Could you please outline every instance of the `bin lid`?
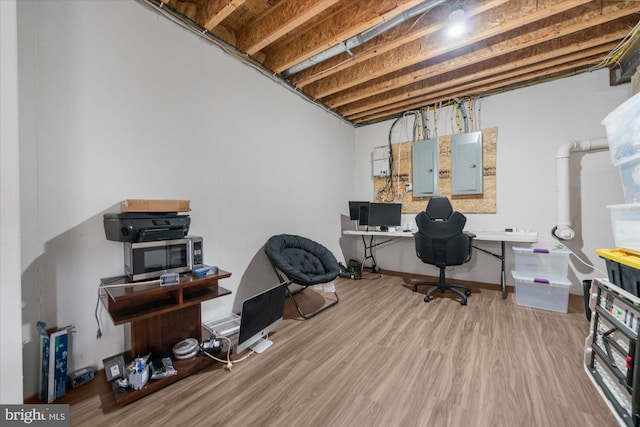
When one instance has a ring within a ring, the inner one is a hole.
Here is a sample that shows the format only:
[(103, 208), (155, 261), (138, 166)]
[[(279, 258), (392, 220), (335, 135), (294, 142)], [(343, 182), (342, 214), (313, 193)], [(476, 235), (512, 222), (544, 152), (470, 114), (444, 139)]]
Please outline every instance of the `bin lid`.
[(565, 278), (555, 278), (549, 279), (542, 277), (533, 277), (529, 275), (524, 275), (516, 271), (512, 271), (512, 276), (515, 280), (532, 284), (548, 285), (549, 286), (568, 288), (571, 286), (571, 281)]
[(512, 250), (515, 252), (529, 253), (544, 254), (570, 254), (570, 251), (566, 249), (563, 245), (556, 244), (556, 245), (550, 244), (552, 245), (536, 244), (532, 244), (530, 247), (512, 246)]
[(614, 261), (628, 266), (640, 270), (640, 256), (624, 250), (622, 249), (597, 249), (596, 252), (600, 257)]

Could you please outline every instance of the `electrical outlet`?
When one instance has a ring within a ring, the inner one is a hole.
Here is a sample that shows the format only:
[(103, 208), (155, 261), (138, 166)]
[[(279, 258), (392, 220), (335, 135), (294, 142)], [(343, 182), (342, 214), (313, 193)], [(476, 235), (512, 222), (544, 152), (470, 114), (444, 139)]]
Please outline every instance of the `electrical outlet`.
[(405, 184), (405, 191), (410, 192), (408, 191), (412, 191), (412, 183), (409, 182)]

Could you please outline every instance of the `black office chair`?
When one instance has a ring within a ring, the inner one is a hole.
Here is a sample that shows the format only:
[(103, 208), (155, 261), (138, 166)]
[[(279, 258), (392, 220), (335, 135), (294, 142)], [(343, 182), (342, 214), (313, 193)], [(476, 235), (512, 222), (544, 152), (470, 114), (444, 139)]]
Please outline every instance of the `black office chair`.
[[(323, 284), (333, 281), (340, 274), (340, 267), (334, 255), (324, 246), (314, 241), (300, 236), (285, 234), (272, 236), (265, 245), (265, 252), (271, 263), (280, 282), (288, 285), (295, 284), (302, 286), (301, 291), (312, 285)], [(291, 290), (287, 287), (287, 292), (299, 314), (304, 318), (308, 319), (340, 302), (338, 295), (334, 290), (335, 300), (331, 301), (312, 313), (307, 314), (302, 311)]]
[(414, 284), (412, 288), (414, 293), (420, 285), (435, 285), (426, 294), (424, 301), (429, 302), (432, 294), (439, 289), (443, 294), (447, 289), (462, 297), (461, 304), (466, 306), (467, 296), (471, 294), (471, 289), (467, 286), (458, 284), (446, 283), (445, 270), (447, 266), (463, 265), (471, 259), (474, 234), (463, 231), (466, 221), (466, 217), (453, 209), (448, 198), (440, 196), (434, 196), (430, 200), (424, 212), (419, 213), (416, 217), (416, 224), (419, 230), (414, 236), (417, 256), (425, 263), (437, 266), (440, 271), (438, 282), (419, 282)]

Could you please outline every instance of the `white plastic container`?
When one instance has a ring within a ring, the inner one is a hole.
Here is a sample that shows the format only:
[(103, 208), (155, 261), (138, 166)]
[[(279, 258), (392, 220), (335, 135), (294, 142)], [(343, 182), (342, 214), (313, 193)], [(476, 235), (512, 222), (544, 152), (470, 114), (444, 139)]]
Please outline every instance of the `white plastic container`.
[(623, 185), (624, 197), (626, 203), (640, 203), (640, 155), (636, 155), (620, 163), (619, 167), (620, 169), (621, 180)]
[(513, 271), (512, 274), (515, 281), (515, 285), (516, 301), (518, 305), (558, 312), (567, 313), (569, 292), (572, 283), (566, 279), (549, 280), (521, 275), (520, 272)]
[(630, 98), (610, 113), (607, 116), (602, 122), (606, 129), (610, 150), (611, 158), (614, 165), (618, 166), (620, 162), (636, 155), (640, 155), (640, 93)]
[(628, 203), (630, 204), (609, 205), (607, 206), (610, 210), (614, 240), (616, 247), (623, 249), (636, 254), (640, 254), (640, 203)]
[(569, 258), (570, 252), (560, 246), (542, 247), (538, 246), (524, 247), (512, 246), (514, 254), (515, 266), (514, 270), (518, 272), (520, 276), (537, 277), (541, 277), (551, 279), (566, 279), (568, 274)]

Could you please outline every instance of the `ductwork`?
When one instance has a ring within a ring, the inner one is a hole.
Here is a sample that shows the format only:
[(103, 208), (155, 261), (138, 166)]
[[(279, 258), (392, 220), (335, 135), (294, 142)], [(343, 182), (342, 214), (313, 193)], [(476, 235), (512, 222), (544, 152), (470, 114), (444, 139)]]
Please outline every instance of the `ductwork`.
[(422, 14), (439, 5), (446, 2), (446, 0), (431, 0), (418, 5), (370, 29), (352, 37), (347, 40), (332, 47), (320, 53), (285, 70), (280, 73), (281, 77), (286, 78), (312, 66), (344, 52), (346, 52), (354, 59), (354, 55), (350, 50), (368, 41), (390, 29), (408, 20), (417, 15)]
[(557, 224), (552, 230), (552, 234), (560, 240), (570, 240), (574, 238), (576, 234), (572, 227), (570, 216), (570, 204), (569, 161), (571, 153), (607, 149), (609, 148), (607, 139), (604, 138), (589, 140), (573, 141), (562, 144), (559, 148), (556, 155), (557, 173)]

